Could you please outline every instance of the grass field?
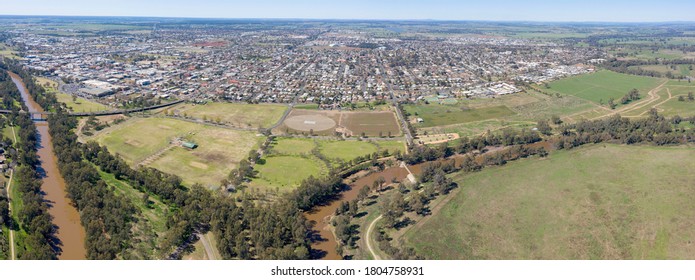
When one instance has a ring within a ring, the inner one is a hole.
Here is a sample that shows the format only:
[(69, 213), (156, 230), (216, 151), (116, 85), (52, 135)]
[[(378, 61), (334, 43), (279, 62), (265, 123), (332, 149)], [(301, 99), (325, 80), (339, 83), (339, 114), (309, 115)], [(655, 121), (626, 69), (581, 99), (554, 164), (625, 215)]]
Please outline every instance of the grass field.
[[(130, 164), (144, 163), (165, 172), (181, 176), (186, 184), (200, 183), (206, 186), (215, 186), (234, 168), (239, 161), (247, 156), (249, 151), (257, 147), (263, 139), (252, 132), (246, 132), (236, 131), (172, 119), (160, 118), (141, 118), (129, 120), (120, 125), (107, 129), (102, 133), (95, 136), (99, 143), (108, 147), (111, 152), (120, 154)], [(170, 141), (178, 137), (197, 143), (199, 147), (193, 150), (171, 145)], [(161, 153), (159, 157), (151, 156)], [(140, 133), (145, 130), (149, 133)]]
[(695, 195), (695, 174), (690, 171), (695, 170), (695, 149), (691, 147), (651, 147), (604, 145), (595, 145), (568, 151), (555, 152), (547, 159), (532, 158), (510, 163), (502, 167), (489, 168), (474, 174), (458, 174), (453, 177), (461, 189), (443, 209), (421, 225), (417, 225), (405, 236), (408, 244), (415, 247), (420, 254), (433, 259), (695, 259), (695, 247), (690, 246), (695, 234), (692, 222), (695, 218), (695, 205), (691, 201)]
[(20, 58), (14, 50), (5, 44), (4, 43), (0, 43), (0, 56), (2, 57), (6, 57), (12, 59), (20, 59)]
[(322, 142), (320, 145), (320, 150), (322, 154), (329, 158), (334, 159), (340, 159), (344, 161), (348, 161), (354, 159), (359, 156), (368, 155), (378, 151), (378, 147), (374, 144), (363, 141), (332, 141), (330, 142)]
[(411, 118), (422, 118), (423, 122), (416, 125), (416, 127), (427, 127), (442, 126), (465, 123), (493, 119), (514, 115), (514, 111), (510, 110), (507, 106), (502, 105), (487, 107), (473, 108), (454, 106), (430, 104), (426, 105), (405, 105), (404, 109), (411, 114)]
[(225, 123), (241, 127), (250, 127), (254, 128), (261, 127), (267, 128), (275, 124), (281, 118), (287, 107), (283, 105), (269, 104), (255, 104), (220, 103), (216, 102), (202, 105), (194, 104), (186, 104), (178, 105), (168, 111), (181, 115), (186, 114), (190, 117), (201, 119), (206, 118), (215, 122), (218, 119)]
[(688, 65), (684, 64), (680, 65), (675, 65), (676, 69), (672, 69), (669, 65), (664, 65), (659, 64), (655, 65), (650, 65), (632, 66), (628, 68), (635, 69), (640, 68), (645, 70), (654, 71), (664, 74), (671, 72), (672, 74), (679, 75), (688, 76), (692, 74), (690, 68), (693, 65)]
[(293, 155), (310, 154), (312, 150), (316, 147), (314, 140), (310, 139), (292, 138), (281, 138), (274, 141), (272, 147), (272, 151), (284, 155)]
[(73, 102), (72, 96), (67, 94), (61, 93), (56, 93), (56, 95), (58, 102), (65, 103), (69, 109), (73, 112), (95, 112), (108, 110), (109, 108), (108, 106), (92, 101), (79, 97)]
[(251, 182), (250, 186), (255, 187), (285, 190), (290, 190), (300, 185), (301, 181), (311, 176), (318, 176), (326, 172), (326, 167), (321, 161), (314, 157), (284, 156), (273, 156), (265, 158), (265, 163), (256, 165), (254, 169), (258, 172), (258, 177)]
[(642, 97), (645, 97), (649, 91), (656, 87), (665, 80), (647, 77), (630, 75), (607, 71), (599, 71), (594, 73), (567, 78), (550, 83), (550, 91), (576, 96), (596, 103), (602, 103), (606, 104), (610, 98), (614, 98), (616, 102), (634, 88), (638, 89)]

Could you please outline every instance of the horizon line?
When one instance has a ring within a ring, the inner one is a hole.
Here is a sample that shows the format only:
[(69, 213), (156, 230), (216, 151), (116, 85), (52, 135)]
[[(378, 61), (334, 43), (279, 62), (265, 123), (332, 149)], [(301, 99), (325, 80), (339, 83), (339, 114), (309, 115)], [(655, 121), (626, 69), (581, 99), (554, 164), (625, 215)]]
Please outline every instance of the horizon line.
[(480, 19), (420, 19), (408, 18), (390, 19), (368, 18), (316, 18), (270, 17), (264, 18), (260, 17), (256, 18), (252, 17), (246, 18), (236, 17), (238, 18), (212, 17), (180, 16), (153, 16), (131, 15), (38, 15), (0, 14), (0, 17), (61, 17), (104, 18), (121, 18), (164, 19), (198, 19), (221, 20), (299, 20), (322, 21), (411, 21), (434, 22), (498, 22), (537, 23), (606, 23), (617, 24), (621, 23), (626, 24), (655, 24), (678, 23), (695, 23), (695, 20), (652, 21), (604, 21), (586, 20), (566, 21), (544, 20), (501, 19), (492, 19), (488, 20)]

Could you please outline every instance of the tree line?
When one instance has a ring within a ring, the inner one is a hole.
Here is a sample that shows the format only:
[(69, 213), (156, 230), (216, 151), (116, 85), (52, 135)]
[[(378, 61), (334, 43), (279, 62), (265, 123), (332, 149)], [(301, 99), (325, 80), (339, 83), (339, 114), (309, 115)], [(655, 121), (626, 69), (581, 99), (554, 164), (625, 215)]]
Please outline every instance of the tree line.
[(37, 169), (39, 162), (37, 154), (38, 134), (36, 127), (28, 114), (18, 114), (20, 108), (15, 104), (21, 104), (21, 109), (28, 110), (22, 102), (20, 93), (7, 73), (10, 65), (7, 60), (0, 62), (0, 86), (3, 99), (3, 105), (5, 109), (9, 109), (13, 111), (9, 116), (9, 121), (19, 128), (17, 134), (19, 142), (14, 144), (18, 154), (13, 159), (17, 164), (14, 171), (14, 186), (19, 194), (19, 198), (22, 206), (17, 215), (18, 221), (8, 220), (9, 226), (16, 230), (23, 229), (26, 233), (23, 242), (17, 249), (17, 255), (19, 259), (38, 260), (57, 259), (59, 248), (55, 237), (56, 229), (52, 222), (52, 217), (48, 212), (49, 204), (44, 200), (41, 188), (42, 182), (41, 177)]

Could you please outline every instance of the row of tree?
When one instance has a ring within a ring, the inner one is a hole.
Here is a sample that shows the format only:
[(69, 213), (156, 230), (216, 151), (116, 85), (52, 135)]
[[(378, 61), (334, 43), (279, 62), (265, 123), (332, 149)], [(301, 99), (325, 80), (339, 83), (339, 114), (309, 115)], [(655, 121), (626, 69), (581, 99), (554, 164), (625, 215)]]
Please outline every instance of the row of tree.
[(17, 249), (17, 254), (19, 259), (37, 260), (56, 259), (59, 252), (59, 248), (55, 237), (56, 229), (52, 223), (52, 218), (48, 212), (49, 207), (43, 196), (41, 189), (42, 182), (41, 177), (37, 169), (39, 162), (37, 154), (37, 147), (39, 139), (36, 127), (27, 114), (17, 114), (20, 108), (15, 104), (21, 104), (23, 110), (27, 111), (26, 106), (22, 103), (20, 93), (6, 72), (12, 65), (10, 61), (6, 60), (0, 64), (0, 88), (5, 89), (1, 92), (4, 102), (3, 107), (14, 112), (9, 115), (10, 122), (19, 128), (17, 134), (19, 142), (14, 144), (17, 151), (16, 158), (11, 159), (18, 164), (14, 171), (13, 186), (17, 191), (22, 206), (17, 215), (19, 221), (10, 221), (10, 226), (16, 230), (23, 229), (28, 235), (24, 237), (24, 241)]

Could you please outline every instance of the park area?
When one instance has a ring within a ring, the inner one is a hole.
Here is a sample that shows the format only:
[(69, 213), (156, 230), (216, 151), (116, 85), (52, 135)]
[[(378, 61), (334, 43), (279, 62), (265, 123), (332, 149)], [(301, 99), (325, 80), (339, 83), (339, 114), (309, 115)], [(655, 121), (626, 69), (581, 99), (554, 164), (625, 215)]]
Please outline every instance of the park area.
[[(250, 187), (290, 190), (298, 186), (302, 181), (310, 176), (318, 177), (327, 174), (328, 166), (337, 167), (339, 162), (353, 160), (361, 156), (366, 156), (386, 150), (393, 152), (397, 150), (405, 152), (405, 144), (400, 141), (342, 141), (296, 138), (286, 138), (282, 137), (274, 140), (269, 151), (254, 168), (258, 173), (251, 183)], [(312, 152), (316, 148), (326, 161), (320, 159)]]
[(428, 259), (695, 259), (695, 249), (692, 245), (695, 235), (692, 222), (695, 218), (694, 190), (695, 150), (691, 147), (654, 147), (599, 144), (566, 151), (555, 152), (545, 159), (537, 158), (525, 159), (499, 167), (489, 167), (480, 172), (469, 174), (459, 173), (452, 177), (459, 187), (452, 199), (430, 218), (415, 226), (405, 235), (406, 243)]
[(400, 127), (395, 114), (391, 111), (353, 111), (321, 110), (293, 109), (284, 122), (277, 130), (278, 133), (295, 134), (308, 134), (312, 133), (316, 135), (333, 136), (337, 131), (349, 137), (354, 136), (384, 137), (401, 135)]
[(476, 108), (472, 108), (464, 106), (429, 104), (409, 105), (404, 106), (405, 111), (411, 115), (411, 118), (419, 118), (423, 121), (416, 124), (415, 127), (431, 127), (442, 126), (465, 123), (493, 119), (514, 115), (515, 113), (506, 106), (500, 105)]
[[(236, 168), (237, 163), (248, 156), (249, 151), (257, 148), (264, 138), (253, 132), (237, 131), (173, 119), (161, 118), (133, 118), (121, 124), (104, 129), (88, 140), (94, 139), (103, 145), (107, 146), (112, 153), (117, 153), (132, 165), (143, 165), (153, 167), (165, 172), (180, 176), (187, 185), (198, 183), (208, 186), (218, 186), (221, 179), (225, 178), (232, 169)], [(195, 149), (184, 148), (177, 144), (176, 139), (197, 144)]]
[(198, 104), (188, 103), (175, 106), (167, 110), (170, 114), (189, 117), (197, 119), (204, 119), (215, 122), (245, 128), (257, 128), (259, 127), (268, 128), (274, 125), (282, 116), (287, 109), (287, 106), (276, 104), (244, 104), (216, 102), (211, 102), (204, 104)]

